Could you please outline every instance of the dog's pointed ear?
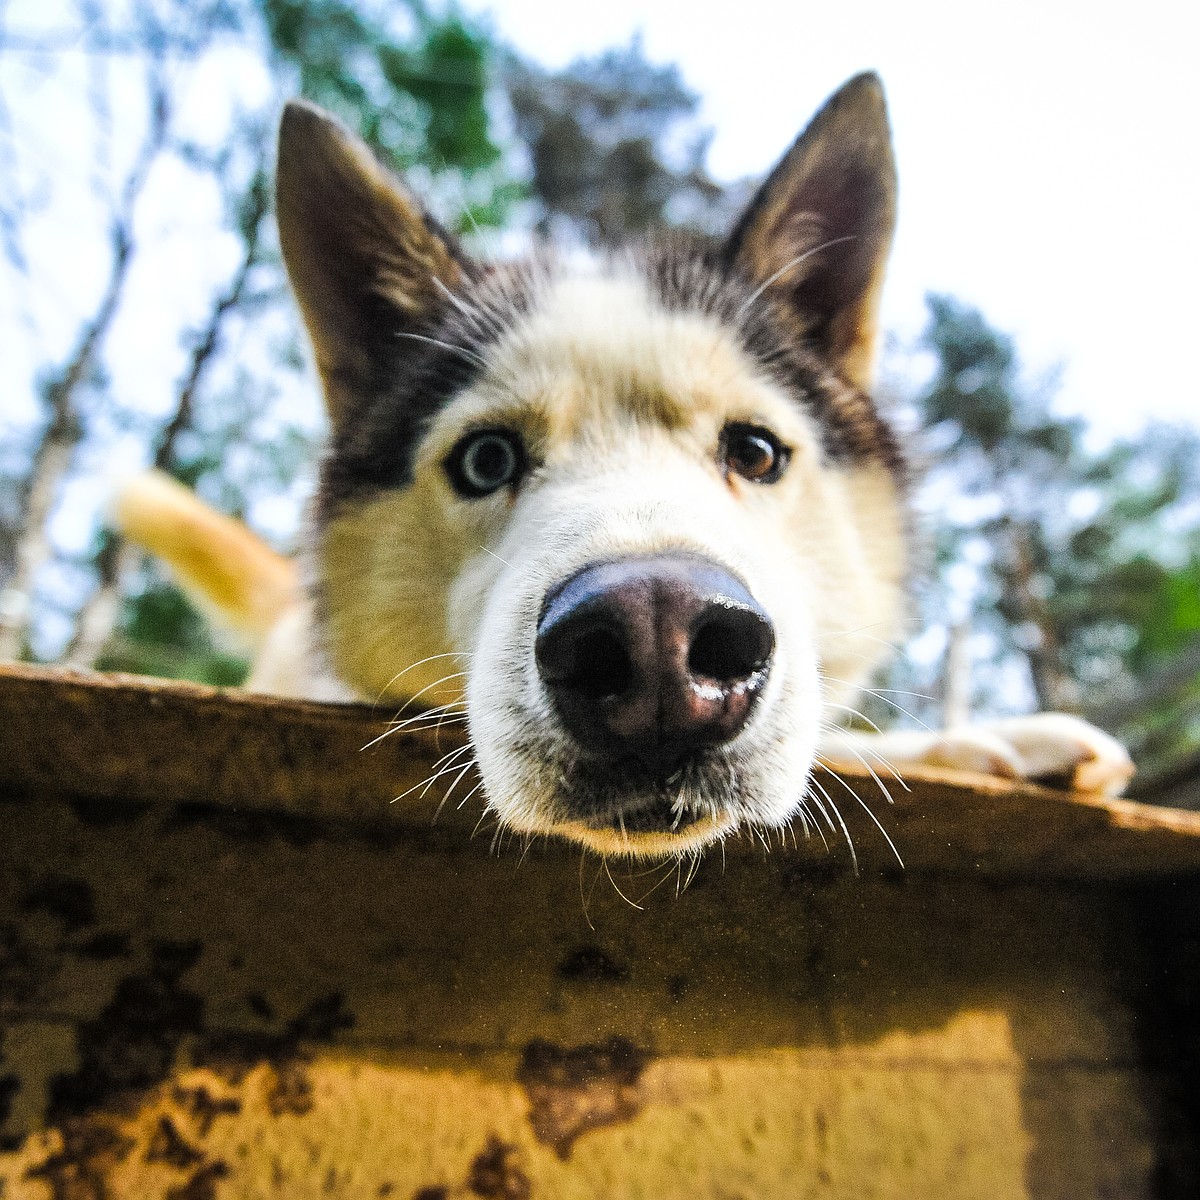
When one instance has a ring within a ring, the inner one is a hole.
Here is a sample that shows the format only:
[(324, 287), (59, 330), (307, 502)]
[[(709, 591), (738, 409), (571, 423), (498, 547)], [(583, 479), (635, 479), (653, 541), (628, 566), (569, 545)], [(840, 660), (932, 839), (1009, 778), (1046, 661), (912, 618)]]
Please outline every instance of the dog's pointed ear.
[(830, 98), (767, 179), (736, 226), (725, 247), (725, 259), (771, 296), (796, 337), (813, 345), (852, 382), (865, 390), (873, 373), (880, 295), (895, 223), (896, 177), (883, 90), (877, 75), (868, 72), (852, 79)]
[(280, 125), (276, 186), (277, 217), (283, 258), (313, 346), (334, 427), (375, 388), (399, 351), (399, 334), (425, 327), (444, 304), (444, 289), (454, 290), (468, 269), (468, 260), (399, 181), (383, 168), (365, 144), (328, 113), (303, 101), (287, 104)]

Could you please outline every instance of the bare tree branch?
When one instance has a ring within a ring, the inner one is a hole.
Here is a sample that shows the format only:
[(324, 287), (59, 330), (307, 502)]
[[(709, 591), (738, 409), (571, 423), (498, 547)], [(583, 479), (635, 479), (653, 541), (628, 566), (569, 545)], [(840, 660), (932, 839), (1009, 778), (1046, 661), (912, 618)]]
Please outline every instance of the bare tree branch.
[(168, 471), (173, 463), (178, 436), (192, 423), (195, 396), (205, 371), (218, 350), (226, 318), (242, 304), (252, 271), (260, 260), (262, 226), (268, 211), (270, 195), (265, 163), (261, 162), (246, 194), (243, 256), (228, 287), (214, 301), (206, 324), (194, 347), (188, 371), (180, 387), (175, 411), (158, 438), (153, 459), (155, 467)]
[(108, 277), (96, 311), (85, 324), (75, 348), (44, 388), (44, 401), (49, 417), (34, 453), (32, 467), (19, 500), (14, 571), (0, 599), (0, 660), (19, 658), (24, 653), (37, 574), (51, 555), (47, 523), (83, 432), (77, 401), (79, 392), (96, 367), (98, 351), (116, 316), (134, 250), (133, 225), (135, 210), (151, 168), (166, 143), (169, 125), (169, 108), (165, 86), (156, 65), (151, 67), (152, 93), (149, 126), (139, 153), (124, 183), (110, 226), (110, 257)]
[[(152, 464), (160, 470), (171, 471), (176, 464), (176, 450), (179, 437), (192, 424), (195, 398), (205, 374), (217, 354), (227, 318), (242, 305), (250, 277), (261, 256), (261, 233), (268, 211), (270, 194), (265, 160), (261, 160), (240, 207), (244, 245), (242, 258), (227, 288), (214, 298), (207, 320), (193, 347), (188, 369), (179, 386), (175, 408), (156, 440)], [(74, 634), (62, 659), (68, 665), (86, 667), (94, 663), (110, 639), (119, 619), (123, 579), (132, 571), (141, 556), (117, 534), (109, 534), (96, 560), (97, 584), (79, 611)]]
[(1034, 644), (1022, 647), (1029, 666), (1031, 680), (1040, 710), (1074, 712), (1079, 706), (1079, 688), (1064, 668), (1058, 627), (1048, 604), (1036, 587), (1037, 565), (1034, 527), (1029, 521), (1005, 517), (1001, 523), (1006, 553), (998, 565), (998, 573), (1009, 605), (1017, 622), (1023, 621), (1036, 632)]

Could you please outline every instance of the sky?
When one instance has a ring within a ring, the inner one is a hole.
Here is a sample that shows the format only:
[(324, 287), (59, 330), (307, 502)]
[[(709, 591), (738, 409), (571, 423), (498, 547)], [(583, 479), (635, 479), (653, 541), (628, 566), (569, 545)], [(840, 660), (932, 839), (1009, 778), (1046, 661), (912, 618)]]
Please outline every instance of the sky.
[[(1192, 7), (1177, 0), (1144, 0), (1136, 6), (1104, 0), (1010, 0), (981, 5), (964, 0), (843, 0), (823, 5), (754, 0), (719, 5), (703, 0), (610, 0), (586, 6), (547, 0), (456, 0), (522, 54), (552, 67), (640, 37), (651, 61), (676, 64), (702, 102), (700, 121), (713, 130), (709, 167), (719, 180), (765, 175), (830, 92), (861, 69), (878, 70), (888, 95), (900, 173), (900, 222), (885, 301), (884, 327), (910, 343), (922, 327), (926, 292), (949, 292), (980, 307), (994, 325), (1013, 334), (1031, 378), (1062, 364), (1060, 408), (1085, 415), (1101, 436), (1132, 432), (1149, 417), (1200, 422), (1200, 386), (1193, 357), (1200, 317), (1200, 87)], [(108, 255), (89, 129), (72, 117), (86, 101), (87, 79), (56, 72), (0, 55), (7, 101), (23, 105), (0, 114), (0, 167), (9, 170), (15, 134), (20, 161), (45, 180), (31, 191), (29, 284), (0, 290), (0, 452), (10, 430), (27, 428), (40, 417), (31, 382), (40, 364), (61, 362), (99, 294)], [(218, 195), (176, 167), (155, 173), (138, 235), (154, 252), (138, 255), (126, 295), (127, 312), (106, 345), (113, 391), (130, 411), (161, 418), (169, 408), (187, 356), (177, 332), (201, 321), (210, 294), (231, 274), (238, 247), (211, 235), (221, 221)], [(89, 546), (109, 471), (137, 467), (145, 439), (130, 436), (83, 469), (60, 508), (57, 543), (75, 554)], [(252, 64), (217, 58), (218, 80), (195, 79), (188, 102), (203, 121), (224, 127), (219, 107), (244, 92), (258, 105), (268, 85)], [(74, 10), (69, 0), (11, 0), (0, 8), (11, 29), (43, 26)], [(117, 70), (112, 72), (112, 160), (119, 162), (140, 136)], [(286, 539), (299, 505), (289, 496), (273, 518), (255, 510), (256, 522)], [(305, 400), (319, 422), (314, 388)]]
[(1175, 0), (1117, 3), (1112, 0), (1017, 0), (983, 5), (964, 0), (841, 0), (826, 4), (749, 0), (720, 4), (705, 0), (610, 0), (584, 7), (538, 0), (464, 0), (468, 11), (489, 14), (495, 31), (530, 56), (554, 67), (629, 39), (638, 31), (651, 60), (676, 63), (703, 102), (702, 120), (715, 131), (709, 166), (719, 179), (761, 174), (769, 169), (827, 95), (858, 70), (877, 69), (887, 90), (899, 164), (900, 220), (885, 304), (885, 327), (912, 338), (921, 327), (925, 292), (945, 290), (978, 305), (994, 325), (1013, 333), (1032, 374), (1064, 364), (1060, 404), (1115, 432), (1136, 428), (1148, 415), (1200, 422), (1200, 390), (1194, 356), (1200, 322), (1200, 93), (1195, 6)]
[[(824, 5), (751, 0), (719, 5), (703, 0), (610, 0), (584, 8), (541, 0), (458, 0), (522, 53), (553, 67), (640, 36), (651, 60), (676, 63), (702, 100), (701, 121), (714, 131), (709, 169), (726, 180), (765, 174), (829, 93), (860, 69), (877, 69), (888, 93), (900, 171), (900, 222), (885, 301), (884, 327), (910, 341), (920, 330), (926, 291), (950, 292), (979, 306), (994, 325), (1013, 334), (1032, 377), (1062, 363), (1061, 405), (1113, 433), (1131, 431), (1150, 415), (1200, 422), (1200, 390), (1192, 357), (1200, 313), (1200, 82), (1188, 5), (1175, 0), (1145, 0), (1136, 6), (1103, 0), (1019, 0), (981, 5), (961, 0), (846, 0)], [(59, 360), (101, 280), (105, 247), (94, 222), (58, 219), (43, 224), (49, 248), (39, 263), (38, 297), (0, 296), (0, 350), (9, 361), (0, 376), (29, 378), (15, 363)], [(173, 215), (151, 262), (138, 264), (151, 304), (163, 278), (219, 281), (229, 271), (222, 249), (203, 239), (216, 200), (187, 194), (187, 204), (159, 204)], [(140, 368), (124, 386), (131, 402), (150, 411), (167, 400), (162, 381), (176, 375), (182, 351), (173, 336), (127, 348)], [(65, 163), (86, 161), (87, 149), (72, 143), (73, 122), (42, 122), (33, 147), (61, 182)], [(44, 0), (17, 0), (7, 15), (13, 27), (46, 20)], [(11, 416), (34, 417), (34, 398), (21, 386), (0, 400)], [(31, 97), (49, 114), (61, 108), (49, 76)], [(190, 289), (202, 309), (209, 287)], [(165, 195), (173, 181), (155, 181)]]

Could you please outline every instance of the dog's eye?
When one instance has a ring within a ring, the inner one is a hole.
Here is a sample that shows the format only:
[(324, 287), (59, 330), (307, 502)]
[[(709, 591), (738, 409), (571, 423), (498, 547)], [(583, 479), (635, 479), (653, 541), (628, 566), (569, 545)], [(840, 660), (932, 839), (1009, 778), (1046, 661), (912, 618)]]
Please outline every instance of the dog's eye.
[(733, 471), (751, 481), (767, 484), (776, 482), (782, 475), (789, 461), (791, 452), (772, 432), (762, 427), (744, 423), (736, 423), (727, 425), (721, 436), (720, 460), (727, 471)]
[(512, 483), (524, 471), (525, 455), (523, 443), (516, 433), (502, 430), (485, 430), (472, 433), (459, 440), (444, 464), (451, 482), (460, 495), (473, 498), (482, 497)]

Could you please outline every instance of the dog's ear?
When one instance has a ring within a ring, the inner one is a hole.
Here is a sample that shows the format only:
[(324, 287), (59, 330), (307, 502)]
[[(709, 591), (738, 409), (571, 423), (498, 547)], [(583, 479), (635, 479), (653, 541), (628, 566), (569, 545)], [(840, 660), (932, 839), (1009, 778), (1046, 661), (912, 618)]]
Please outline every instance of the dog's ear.
[(879, 300), (895, 222), (896, 177), (883, 90), (877, 75), (868, 72), (853, 78), (829, 99), (770, 175), (738, 223), (725, 246), (725, 258), (773, 297), (796, 337), (815, 346), (854, 384), (865, 389), (873, 372)]
[(395, 362), (399, 334), (424, 328), (444, 304), (444, 289), (453, 290), (468, 268), (467, 260), (407, 189), (381, 166), (366, 145), (329, 114), (303, 101), (287, 104), (280, 126), (276, 189), (277, 216), (281, 246), (288, 274), (311, 338), (332, 422), (336, 426), (377, 385), (382, 371)]

